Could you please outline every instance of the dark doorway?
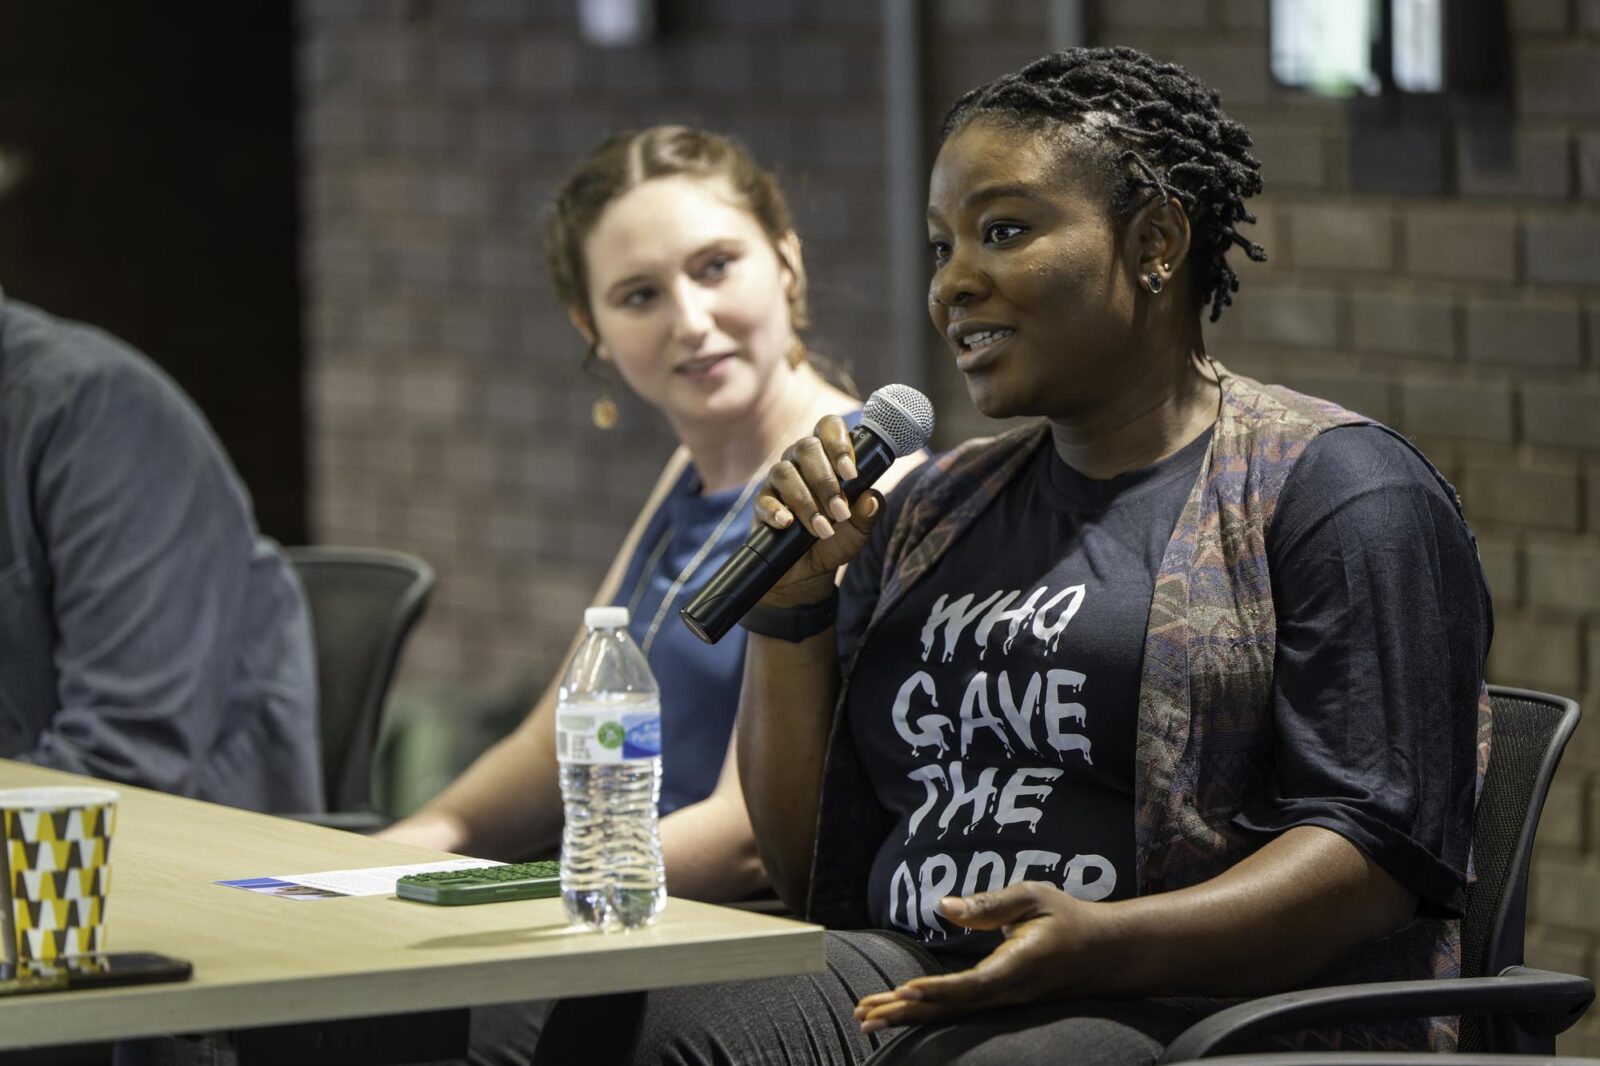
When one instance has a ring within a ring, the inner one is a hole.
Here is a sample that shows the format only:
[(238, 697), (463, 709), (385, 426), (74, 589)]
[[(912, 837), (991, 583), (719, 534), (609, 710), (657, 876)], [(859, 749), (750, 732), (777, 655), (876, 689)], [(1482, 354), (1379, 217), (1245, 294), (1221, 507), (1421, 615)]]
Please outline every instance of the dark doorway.
[(306, 541), (306, 453), (298, 266), (293, 3), (271, 2), (120, 4), (0, 0), (0, 150), (25, 159), (26, 172), (0, 199), (0, 284), (8, 296), (102, 327), (145, 351), (185, 388), (209, 418), (253, 495), (262, 530), (287, 543)]

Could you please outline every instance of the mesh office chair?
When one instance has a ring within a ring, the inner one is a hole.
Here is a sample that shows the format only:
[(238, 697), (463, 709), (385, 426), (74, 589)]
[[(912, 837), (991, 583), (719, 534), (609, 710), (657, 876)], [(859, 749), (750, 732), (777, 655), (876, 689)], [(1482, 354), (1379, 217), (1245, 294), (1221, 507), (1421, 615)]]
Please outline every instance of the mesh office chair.
[[(1523, 967), (1526, 888), (1532, 847), (1544, 801), (1560, 757), (1581, 715), (1575, 701), (1531, 691), (1492, 686), (1493, 730), (1489, 764), (1477, 808), (1473, 838), (1476, 880), (1468, 886), (1462, 932), (1462, 978), (1312, 988), (1261, 998), (1225, 1010), (1192, 1026), (1169, 1045), (1161, 1062), (1178, 1062), (1258, 1046), (1264, 1036), (1345, 1020), (1376, 1020), (1458, 1014), (1462, 1016), (1459, 1048), (1464, 1057), (1484, 1053), (1554, 1054), (1555, 1035), (1569, 1028), (1592, 1003), (1595, 988), (1587, 978)], [(1318, 1064), (1327, 1056), (1297, 1057), (1275, 1053), (1256, 1057), (1262, 1063)], [(1392, 1061), (1392, 1055), (1364, 1061)]]
[(387, 694), (405, 640), (421, 616), (435, 582), (434, 570), (423, 560), (401, 553), (368, 549), (324, 547), (296, 547), (284, 549), (304, 586), (313, 624), (319, 693), (319, 724), (324, 785), (328, 814), (302, 816), (307, 820), (347, 828), (374, 829), (383, 821), (371, 812), (370, 767)]

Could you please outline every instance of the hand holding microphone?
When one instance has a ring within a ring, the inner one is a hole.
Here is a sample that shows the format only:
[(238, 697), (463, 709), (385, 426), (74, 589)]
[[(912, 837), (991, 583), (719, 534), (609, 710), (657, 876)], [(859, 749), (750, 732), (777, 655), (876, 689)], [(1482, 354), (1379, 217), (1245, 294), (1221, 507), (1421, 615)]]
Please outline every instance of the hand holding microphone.
[(786, 586), (833, 580), (833, 572), (859, 552), (877, 509), (877, 496), (866, 491), (899, 458), (925, 448), (933, 429), (933, 409), (921, 392), (904, 385), (888, 385), (874, 392), (865, 403), (861, 423), (852, 434), (838, 416), (827, 416), (818, 425), (816, 434), (794, 443), (772, 469), (756, 501), (757, 527), (736, 554), (722, 566), (679, 614), (700, 639), (713, 644), (783, 579)]

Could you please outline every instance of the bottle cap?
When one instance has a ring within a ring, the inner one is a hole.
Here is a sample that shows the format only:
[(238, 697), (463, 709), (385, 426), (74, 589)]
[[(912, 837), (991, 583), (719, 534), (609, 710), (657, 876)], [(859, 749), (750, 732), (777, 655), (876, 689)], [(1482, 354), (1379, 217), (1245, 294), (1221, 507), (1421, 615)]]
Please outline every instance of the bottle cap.
[(591, 629), (602, 628), (622, 628), (627, 626), (629, 621), (629, 608), (614, 606), (587, 607), (584, 614), (584, 623), (586, 627)]

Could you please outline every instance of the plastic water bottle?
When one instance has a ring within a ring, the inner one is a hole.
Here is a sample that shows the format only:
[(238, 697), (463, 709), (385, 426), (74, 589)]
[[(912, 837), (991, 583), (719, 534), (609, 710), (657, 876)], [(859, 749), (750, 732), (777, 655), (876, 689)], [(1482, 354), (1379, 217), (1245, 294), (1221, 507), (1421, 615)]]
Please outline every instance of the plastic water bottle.
[(557, 742), (564, 813), (560, 885), (569, 920), (593, 929), (639, 928), (653, 924), (666, 902), (666, 888), (658, 825), (661, 766), (660, 693), (644, 656), (628, 633), (628, 609), (619, 607), (591, 607), (584, 612), (587, 632), (558, 689)]

